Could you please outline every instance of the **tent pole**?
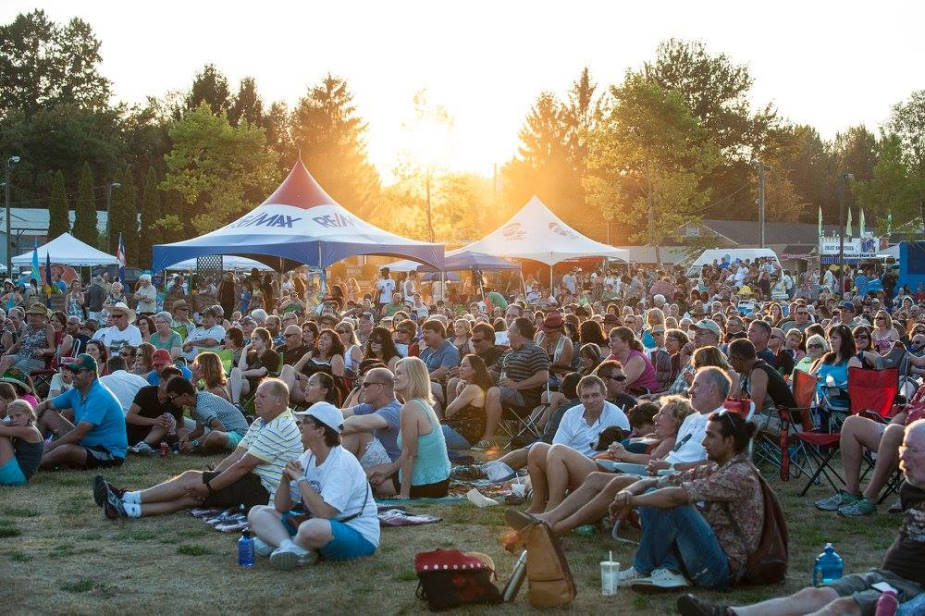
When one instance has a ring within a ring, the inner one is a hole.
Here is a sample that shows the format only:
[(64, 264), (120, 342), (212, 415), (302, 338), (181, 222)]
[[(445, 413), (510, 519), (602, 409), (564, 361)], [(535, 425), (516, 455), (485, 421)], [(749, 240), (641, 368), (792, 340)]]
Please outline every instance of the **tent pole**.
[(519, 271), (521, 284), (521, 289), (524, 296), (524, 300), (526, 304), (527, 302), (527, 295), (524, 276), (523, 275), (522, 266)]
[(322, 245), (320, 241), (318, 243), (318, 265), (320, 269), (320, 289), (323, 298), (326, 293), (326, 273), (322, 263)]
[(555, 295), (553, 287), (553, 267), (552, 263), (549, 267), (550, 293), (549, 297), (555, 297)]

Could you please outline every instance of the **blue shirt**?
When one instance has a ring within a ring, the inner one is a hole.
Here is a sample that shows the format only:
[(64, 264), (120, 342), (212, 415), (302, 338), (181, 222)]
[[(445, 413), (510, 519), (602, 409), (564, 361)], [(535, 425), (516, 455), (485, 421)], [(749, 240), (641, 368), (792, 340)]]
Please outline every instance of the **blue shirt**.
[(449, 340), (445, 340), (444, 344), (436, 351), (429, 347), (425, 347), (420, 353), (419, 357), (427, 366), (429, 373), (443, 367), (454, 367), (458, 366), (460, 362), (459, 351)]
[[(160, 384), (160, 380), (159, 376), (156, 371), (157, 370), (152, 370), (146, 377), (149, 384), (155, 386)], [(185, 379), (191, 380), (193, 376), (191, 370), (185, 366), (178, 366), (178, 368), (181, 372), (181, 374)]]
[(362, 403), (353, 407), (354, 415), (376, 414), (383, 418), (388, 424), (387, 428), (374, 430), (374, 435), (381, 443), (392, 461), (396, 461), (401, 456), (401, 450), (397, 443), (397, 439), (400, 431), (400, 413), (402, 406), (398, 400), (394, 399), (378, 409), (367, 403)]
[(52, 399), (52, 406), (56, 409), (71, 408), (74, 412), (74, 424), (85, 422), (93, 424), (93, 429), (88, 432), (80, 442), (83, 447), (103, 447), (114, 457), (124, 458), (128, 446), (125, 420), (121, 405), (115, 395), (98, 381), (94, 380), (85, 396), (75, 387)]

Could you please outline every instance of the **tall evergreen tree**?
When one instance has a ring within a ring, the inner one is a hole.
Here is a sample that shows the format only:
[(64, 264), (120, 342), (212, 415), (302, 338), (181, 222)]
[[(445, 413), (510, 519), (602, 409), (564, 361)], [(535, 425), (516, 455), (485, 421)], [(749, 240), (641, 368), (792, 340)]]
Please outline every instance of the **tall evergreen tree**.
[(152, 246), (163, 242), (163, 234), (158, 222), (162, 218), (161, 195), (158, 189), (158, 181), (154, 167), (149, 167), (145, 178), (140, 202), (141, 230), (138, 239), (137, 263), (142, 267), (150, 267), (152, 254)]
[(241, 80), (238, 92), (233, 101), (228, 111), (229, 122), (234, 126), (238, 126), (242, 120), (246, 120), (250, 125), (255, 126), (262, 125), (263, 121), (263, 103), (257, 91), (255, 79), (251, 77), (246, 77)]
[(65, 187), (65, 182), (63, 173), (59, 170), (53, 175), (49, 205), (49, 223), (48, 238), (53, 239), (70, 230), (70, 224), (68, 214), (68, 206)]
[(375, 168), (368, 160), (366, 140), (367, 123), (357, 115), (352, 94), (345, 80), (329, 74), (316, 86), (310, 88), (306, 96), (301, 99), (291, 117), (291, 134), (295, 145), (301, 153), (302, 159), (312, 174), (332, 197), (360, 216), (366, 215), (375, 207), (380, 189), (380, 178)]
[(196, 74), (191, 90), (186, 99), (186, 111), (192, 111), (198, 109), (200, 103), (205, 102), (214, 114), (227, 112), (231, 105), (231, 94), (227, 77), (212, 64), (207, 64), (200, 73)]
[(97, 227), (97, 216), (93, 174), (89, 163), (85, 163), (82, 168), (78, 187), (77, 200), (75, 210), (75, 220), (73, 228), (73, 235), (78, 239), (92, 246), (97, 246), (99, 238)]
[(119, 237), (121, 233), (125, 247), (127, 263), (137, 264), (138, 246), (138, 229), (135, 185), (131, 178), (131, 173), (125, 173), (120, 180), (121, 187), (113, 193), (112, 206), (109, 218), (109, 252), (114, 255), (118, 247)]

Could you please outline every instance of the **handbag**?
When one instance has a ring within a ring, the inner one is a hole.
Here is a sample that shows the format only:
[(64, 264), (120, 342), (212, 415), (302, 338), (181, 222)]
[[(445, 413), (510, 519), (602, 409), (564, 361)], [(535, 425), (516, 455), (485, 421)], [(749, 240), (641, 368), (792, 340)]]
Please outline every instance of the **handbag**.
[(419, 579), (416, 596), (426, 601), (431, 612), (442, 611), (463, 605), (482, 604), (496, 604), (502, 602), (502, 594), (491, 581), (496, 578), (492, 559), (486, 555), (474, 552), (466, 553), (459, 550), (437, 550), (415, 554), (415, 569)]

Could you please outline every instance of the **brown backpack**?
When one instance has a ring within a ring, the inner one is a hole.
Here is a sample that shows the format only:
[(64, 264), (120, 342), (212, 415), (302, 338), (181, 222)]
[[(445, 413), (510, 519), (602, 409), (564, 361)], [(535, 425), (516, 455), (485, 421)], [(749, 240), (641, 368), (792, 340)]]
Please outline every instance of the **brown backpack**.
[(746, 548), (747, 558), (744, 574), (739, 582), (761, 585), (782, 582), (786, 577), (789, 555), (789, 540), (786, 521), (778, 499), (772, 490), (754, 466), (748, 463), (758, 480), (761, 488), (763, 499), (764, 518), (758, 548), (753, 552), (748, 551), (747, 539), (729, 509), (728, 503), (723, 502), (723, 507), (737, 535)]
[(528, 600), (533, 607), (553, 607), (569, 604), (576, 595), (575, 584), (567, 561), (557, 538), (545, 523), (535, 523), (522, 528), (519, 533), (527, 553), (526, 564), (526, 576), (528, 580)]

